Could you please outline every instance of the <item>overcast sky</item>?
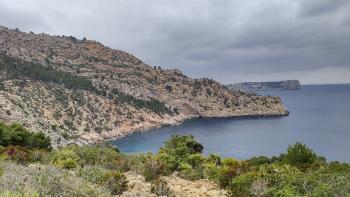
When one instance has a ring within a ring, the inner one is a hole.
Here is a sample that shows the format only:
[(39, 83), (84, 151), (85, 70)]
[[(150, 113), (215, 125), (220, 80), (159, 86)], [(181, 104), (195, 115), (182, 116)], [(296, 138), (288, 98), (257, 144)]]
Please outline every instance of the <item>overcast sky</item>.
[(72, 35), (78, 38), (86, 37), (90, 39), (99, 41), (106, 45), (131, 53), (147, 63), (165, 68), (179, 68), (187, 74), (194, 77), (209, 77), (224, 83), (229, 83), (245, 81), (266, 81), (288, 79), (299, 79), (303, 84), (326, 83), (350, 83), (350, 0), (175, 0), (58, 0), (54, 1), (42, 0), (0, 0), (0, 24), (12, 28), (17, 27), (22, 31), (39, 33), (43, 32), (58, 35)]

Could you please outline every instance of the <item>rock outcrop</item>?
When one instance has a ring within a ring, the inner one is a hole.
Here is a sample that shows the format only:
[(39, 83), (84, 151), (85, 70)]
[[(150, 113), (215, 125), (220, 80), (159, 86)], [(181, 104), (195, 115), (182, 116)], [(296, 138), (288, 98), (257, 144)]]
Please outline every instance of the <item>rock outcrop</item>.
[(42, 131), (51, 137), (54, 146), (58, 147), (73, 143), (78, 144), (86, 144), (97, 143), (105, 140), (124, 136), (132, 132), (151, 129), (165, 125), (177, 124), (188, 118), (199, 117), (255, 116), (278, 115), (283, 115), (287, 113), (279, 97), (260, 96), (239, 91), (233, 91), (211, 79), (194, 79), (186, 76), (178, 70), (166, 70), (159, 67), (151, 67), (132, 55), (122, 51), (109, 48), (97, 42), (84, 39), (80, 40), (73, 37), (26, 33), (0, 26), (0, 120), (8, 122), (21, 122), (32, 131)]

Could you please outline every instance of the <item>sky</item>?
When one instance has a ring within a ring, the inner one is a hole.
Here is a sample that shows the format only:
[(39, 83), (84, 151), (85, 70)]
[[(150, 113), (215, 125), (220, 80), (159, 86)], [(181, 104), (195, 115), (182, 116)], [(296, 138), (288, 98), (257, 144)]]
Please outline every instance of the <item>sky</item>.
[(288, 79), (298, 79), (304, 84), (350, 83), (350, 0), (175, 0), (58, 0), (54, 1), (42, 0), (0, 0), (0, 25), (12, 28), (16, 27), (25, 32), (45, 33), (57, 35), (71, 35), (76, 37), (99, 41), (112, 48), (123, 50), (132, 54), (148, 64), (165, 68), (176, 68), (182, 70), (185, 74), (198, 78), (205, 77), (212, 78), (225, 84), (248, 81), (272, 81)]

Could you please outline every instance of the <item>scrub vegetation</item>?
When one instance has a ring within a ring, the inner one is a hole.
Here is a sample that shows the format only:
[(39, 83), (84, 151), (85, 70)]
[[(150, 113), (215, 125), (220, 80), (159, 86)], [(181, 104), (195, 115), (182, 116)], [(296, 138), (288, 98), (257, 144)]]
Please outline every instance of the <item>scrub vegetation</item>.
[(325, 158), (318, 155), (304, 144), (298, 143), (289, 146), (286, 152), (278, 156), (269, 158), (264, 156), (256, 157), (246, 160), (239, 160), (232, 158), (223, 158), (213, 154), (206, 156), (202, 154), (204, 147), (191, 136), (172, 136), (156, 154), (123, 154), (116, 148), (108, 145), (84, 146), (73, 146), (52, 150), (47, 138), (36, 133), (31, 133), (18, 124), (7, 125), (1, 122), (0, 127), (0, 196), (107, 196), (118, 195), (129, 189), (125, 173), (130, 171), (142, 175), (146, 181), (151, 183), (153, 190), (162, 193), (167, 192), (162, 190), (160, 178), (164, 176), (175, 175), (187, 180), (194, 181), (202, 179), (208, 179), (228, 191), (227, 196), (346, 196), (350, 194), (350, 167), (349, 163), (327, 162)]

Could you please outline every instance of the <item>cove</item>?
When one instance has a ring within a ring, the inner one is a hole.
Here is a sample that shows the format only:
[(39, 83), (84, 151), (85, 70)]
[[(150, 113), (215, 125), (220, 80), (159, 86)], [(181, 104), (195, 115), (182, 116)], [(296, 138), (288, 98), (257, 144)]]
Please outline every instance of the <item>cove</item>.
[(278, 155), (286, 150), (289, 144), (297, 142), (301, 142), (306, 144), (319, 154), (325, 156), (328, 161), (336, 160), (350, 162), (350, 85), (315, 85), (311, 86), (302, 86), (302, 90), (298, 91), (270, 91), (258, 92), (258, 94), (281, 96), (284, 104), (290, 113), (289, 116), (273, 117), (253, 117), (231, 118), (199, 118), (186, 121), (180, 125), (164, 127), (148, 131), (135, 133), (122, 138), (110, 142), (117, 146), (121, 151), (130, 153), (137, 152), (156, 152), (170, 136), (175, 134), (182, 135), (194, 135), (197, 140), (204, 145), (204, 154), (215, 153), (225, 157), (234, 157), (238, 159), (247, 159), (251, 157), (263, 155), (268, 156)]

